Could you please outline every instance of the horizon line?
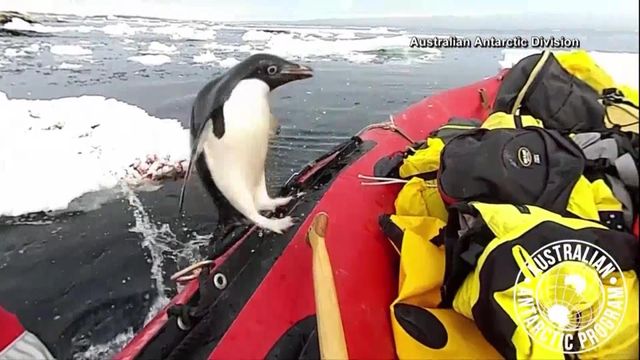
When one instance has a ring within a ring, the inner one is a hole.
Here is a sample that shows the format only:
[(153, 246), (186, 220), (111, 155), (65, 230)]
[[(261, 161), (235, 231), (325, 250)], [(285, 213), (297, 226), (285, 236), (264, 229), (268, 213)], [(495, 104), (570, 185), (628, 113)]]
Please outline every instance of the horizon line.
[[(30, 14), (45, 15), (91, 17), (107, 16), (124, 17), (134, 17), (154, 19), (175, 20), (187, 20), (240, 23), (245, 22), (290, 22), (336, 21), (359, 20), (410, 19), (458, 18), (470, 18), (479, 19), (485, 17), (508, 16), (588, 16), (605, 18), (609, 19), (612, 14), (602, 13), (595, 14), (591, 13), (559, 12), (506, 12), (483, 13), (435, 14), (420, 14), (422, 15), (400, 13), (392, 14), (356, 14), (345, 16), (335, 17), (323, 17), (319, 18), (311, 17), (305, 17), (294, 19), (264, 18), (246, 18), (228, 19), (208, 17), (188, 17), (186, 16), (174, 17), (162, 15), (150, 15), (118, 13), (112, 12), (90, 12), (78, 13), (61, 11), (59, 12), (26, 11), (14, 10), (0, 10), (0, 12), (11, 11), (29, 15)], [(627, 13), (622, 14), (616, 14), (621, 18), (634, 18), (634, 14)], [(635, 18), (638, 19), (637, 14)]]

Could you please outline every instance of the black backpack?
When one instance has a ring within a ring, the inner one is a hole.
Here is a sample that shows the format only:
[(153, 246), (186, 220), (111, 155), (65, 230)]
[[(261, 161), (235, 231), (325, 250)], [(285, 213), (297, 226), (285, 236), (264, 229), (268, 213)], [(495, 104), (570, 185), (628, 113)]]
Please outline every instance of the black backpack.
[(577, 144), (554, 131), (534, 126), (526, 127), (489, 129), (483, 128), (468, 131), (452, 139), (444, 148), (441, 155), (438, 183), (440, 192), (445, 203), (452, 204), (459, 202), (478, 201), (493, 203), (506, 203), (518, 205), (536, 205), (561, 214), (567, 213), (568, 200), (572, 191), (584, 171), (585, 158)]

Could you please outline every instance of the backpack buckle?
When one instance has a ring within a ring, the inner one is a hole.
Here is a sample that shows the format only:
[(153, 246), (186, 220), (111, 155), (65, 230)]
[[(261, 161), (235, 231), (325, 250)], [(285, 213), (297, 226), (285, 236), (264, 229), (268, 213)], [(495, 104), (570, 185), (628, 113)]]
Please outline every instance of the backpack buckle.
[(603, 100), (613, 102), (621, 102), (625, 99), (624, 95), (619, 89), (615, 88), (606, 88), (602, 90), (602, 96), (601, 96)]
[(594, 171), (602, 171), (606, 172), (613, 168), (612, 164), (610, 160), (605, 158), (598, 158), (596, 159), (586, 159), (585, 162), (585, 168)]

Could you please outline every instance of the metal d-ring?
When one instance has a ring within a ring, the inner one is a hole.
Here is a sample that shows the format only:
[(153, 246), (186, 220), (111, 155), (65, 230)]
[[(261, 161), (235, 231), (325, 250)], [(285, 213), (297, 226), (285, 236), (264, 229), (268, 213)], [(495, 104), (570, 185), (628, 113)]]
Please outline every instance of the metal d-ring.
[(177, 324), (178, 326), (181, 330), (186, 331), (190, 329), (190, 326), (184, 323), (181, 316), (178, 316), (177, 319)]
[(217, 289), (222, 290), (226, 288), (227, 284), (227, 279), (225, 275), (221, 273), (216, 273), (213, 277), (213, 281), (214, 285)]

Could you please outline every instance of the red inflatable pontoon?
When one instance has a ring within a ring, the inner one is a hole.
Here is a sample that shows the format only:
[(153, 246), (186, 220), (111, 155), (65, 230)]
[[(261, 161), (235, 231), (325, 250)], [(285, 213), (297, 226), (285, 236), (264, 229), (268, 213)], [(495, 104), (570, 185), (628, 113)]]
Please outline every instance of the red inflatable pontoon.
[[(282, 187), (282, 194), (304, 191), (305, 195), (290, 205), (286, 212), (303, 220), (283, 235), (269, 233), (261, 236), (255, 228), (237, 229), (224, 240), (225, 252), (216, 255), (215, 263), (196, 280), (191, 281), (153, 320), (149, 322), (115, 358), (120, 359), (282, 359), (316, 357), (318, 352), (311, 250), (305, 239), (314, 214), (325, 211), (330, 219), (326, 239), (349, 359), (390, 359), (396, 357), (390, 319), (389, 307), (397, 293), (397, 255), (379, 228), (378, 218), (382, 213), (394, 213), (394, 202), (401, 185), (362, 186), (359, 175), (372, 175), (374, 165), (382, 158), (407, 147), (408, 141), (397, 132), (378, 127), (371, 127), (303, 169)], [(395, 125), (413, 140), (424, 140), (430, 132), (445, 123), (453, 116), (484, 119), (495, 97), (502, 75), (498, 75), (464, 87), (443, 92), (425, 99), (394, 116)]]

